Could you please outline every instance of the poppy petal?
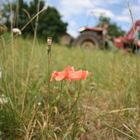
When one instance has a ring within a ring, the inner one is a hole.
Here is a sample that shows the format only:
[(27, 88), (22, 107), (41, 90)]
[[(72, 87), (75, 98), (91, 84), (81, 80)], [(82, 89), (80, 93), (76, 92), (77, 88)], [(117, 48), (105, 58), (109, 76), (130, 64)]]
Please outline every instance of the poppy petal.
[(59, 72), (58, 71), (54, 71), (51, 76), (50, 82), (51, 81), (53, 81), (54, 80), (57, 75), (58, 77)]
[(81, 71), (76, 71), (69, 74), (69, 79), (72, 80), (80, 80), (82, 76), (82, 71), (80, 70)]
[(80, 77), (84, 80), (86, 80), (86, 79), (88, 75), (88, 71), (82, 71), (82, 77)]
[(55, 78), (56, 81), (60, 81), (65, 79), (65, 73), (63, 72), (59, 72), (57, 76)]

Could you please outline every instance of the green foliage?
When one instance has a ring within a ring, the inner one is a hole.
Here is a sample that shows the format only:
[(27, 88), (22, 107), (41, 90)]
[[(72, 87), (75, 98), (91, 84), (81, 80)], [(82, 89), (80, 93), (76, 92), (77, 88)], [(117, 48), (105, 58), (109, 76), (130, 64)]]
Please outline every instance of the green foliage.
[[(51, 7), (48, 7), (47, 11), (46, 9), (46, 14), (41, 14), (39, 18), (39, 24), (40, 24), (38, 28), (38, 32), (42, 31), (41, 32), (43, 33), (38, 35), (41, 37), (42, 35), (43, 37), (50, 36), (51, 36), (57, 41), (59, 40), (59, 36), (57, 36), (65, 32), (66, 32), (67, 23), (63, 23), (61, 20), (61, 16), (60, 15), (55, 8)], [(46, 23), (48, 24), (45, 24)]]
[[(66, 32), (67, 23), (65, 23), (61, 20), (61, 16), (57, 10), (53, 7), (49, 7), (41, 13), (40, 12), (38, 22), (36, 22), (36, 18), (30, 22), (22, 32), (24, 36), (33, 36), (35, 31), (35, 25), (38, 25), (37, 32), (38, 37), (39, 37), (46, 40), (47, 36), (51, 36), (55, 39), (53, 40), (57, 42), (59, 41), (59, 35), (65, 32)], [(45, 5), (45, 1), (35, 0), (32, 1), (28, 4), (22, 0), (19, 0), (12, 3), (13, 15), (14, 15), (13, 20), (13, 26), (15, 27), (19, 27), (17, 28), (22, 29), (31, 19), (33, 17), (37, 14), (38, 10), (37, 6), (38, 7), (39, 5), (39, 11), (43, 9)], [(2, 16), (6, 17), (7, 21), (6, 24), (9, 29), (10, 29), (10, 13), (9, 4), (5, 4), (7, 5), (4, 5), (4, 15)]]
[(120, 27), (115, 23), (111, 22), (111, 19), (110, 18), (101, 16), (99, 19), (99, 23), (98, 26), (102, 26), (102, 24), (107, 23), (109, 25), (108, 34), (109, 36), (114, 37), (122, 36), (126, 33), (120, 28), (122, 27)]

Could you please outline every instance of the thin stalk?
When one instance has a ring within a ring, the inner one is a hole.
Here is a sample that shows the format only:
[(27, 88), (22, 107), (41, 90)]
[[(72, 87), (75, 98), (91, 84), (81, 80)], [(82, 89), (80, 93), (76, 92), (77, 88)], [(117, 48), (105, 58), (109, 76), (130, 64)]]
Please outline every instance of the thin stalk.
[[(38, 15), (33, 17), (36, 17), (35, 28), (34, 34), (33, 43), (31, 50), (31, 52), (28, 65), (27, 74), (25, 82), (26, 87), (23, 93), (23, 98), (22, 109), (22, 113), (23, 113), (25, 101), (26, 99), (26, 94), (28, 86), (27, 87), (29, 80), (31, 69), (31, 67), (33, 56), (35, 45), (37, 36), (37, 32), (38, 24), (39, 14), (35, 14)], [(39, 13), (40, 1), (40, 0), (39, 1), (37, 5), (37, 13)]]
[(77, 97), (72, 108), (72, 117), (73, 125), (72, 136), (72, 140), (75, 140), (76, 139), (77, 131), (78, 121), (77, 121), (78, 107), (78, 103), (80, 95), (81, 89), (81, 82), (80, 80), (78, 88), (78, 92)]
[(140, 136), (135, 132), (131, 129), (130, 130), (130, 126), (128, 126), (125, 124), (123, 124), (124, 128), (127, 129), (127, 130), (138, 138), (140, 138)]
[(0, 36), (0, 40), (2, 40), (2, 47), (4, 50), (6, 46), (5, 39), (1, 36)]
[(138, 140), (136, 139), (130, 135), (124, 132), (119, 129), (112, 126), (108, 124), (105, 124), (106, 126), (122, 134), (128, 138), (132, 139), (133, 140)]
[(47, 117), (47, 130), (49, 133), (50, 128), (49, 127), (50, 118), (51, 112), (50, 113), (51, 109), (51, 103), (49, 102), (50, 100), (49, 101), (50, 87), (50, 72), (51, 58), (51, 46), (48, 46), (47, 53), (47, 63), (48, 67), (47, 65), (47, 70), (48, 74), (47, 72), (48, 80), (47, 82), (48, 86), (47, 99), (46, 100), (48, 104)]
[(48, 77), (48, 94), (50, 91), (50, 73), (51, 59), (51, 50), (48, 50), (47, 55), (47, 61), (48, 67), (47, 65)]
[(24, 140), (30, 140), (32, 136), (31, 134), (33, 133), (33, 129), (36, 128), (32, 126), (34, 126), (34, 123), (36, 123), (36, 119), (35, 118), (38, 112), (39, 106), (37, 106), (36, 108), (35, 106), (34, 112), (33, 110), (32, 116), (29, 122), (26, 130), (26, 134)]
[(63, 79), (60, 84), (60, 98), (61, 98), (63, 91)]
[(73, 115), (72, 119), (73, 123), (72, 136), (72, 140), (75, 140), (76, 138), (77, 131), (76, 133), (77, 130), (76, 129), (78, 124), (77, 123), (77, 104), (75, 104), (75, 107), (74, 107), (72, 115)]
[[(13, 91), (14, 99), (16, 99), (16, 93), (15, 80), (16, 82), (15, 77), (15, 55), (14, 42), (13, 33), (11, 32), (11, 45), (12, 57), (11, 62), (12, 60), (12, 72), (13, 86)], [(13, 26), (13, 10), (12, 1), (10, 1), (10, 16), (11, 26), (11, 30), (12, 32)]]
[(16, 9), (15, 22), (15, 26), (18, 27), (18, 22), (19, 10), (19, 0), (17, 0), (16, 5)]
[(38, 11), (38, 13), (29, 20), (21, 29), (22, 32), (33, 20), (37, 17), (45, 10), (47, 9), (43, 8), (42, 10)]
[[(31, 18), (31, 17), (29, 13), (26, 9), (23, 9), (23, 10), (27, 16), (30, 22)], [(35, 30), (32, 22), (31, 21), (31, 25), (34, 32), (35, 32)]]

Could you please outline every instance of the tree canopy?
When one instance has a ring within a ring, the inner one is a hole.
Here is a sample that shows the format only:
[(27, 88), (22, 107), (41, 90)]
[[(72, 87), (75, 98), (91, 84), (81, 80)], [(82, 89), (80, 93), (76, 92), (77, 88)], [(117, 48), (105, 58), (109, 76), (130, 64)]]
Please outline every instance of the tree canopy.
[[(24, 30), (22, 32), (24, 36), (32, 36), (34, 33), (35, 29), (35, 25), (38, 25), (37, 32), (37, 36), (41, 38), (45, 39), (49, 36), (51, 36), (57, 43), (59, 40), (59, 35), (66, 32), (67, 28), (67, 23), (66, 23), (61, 20), (61, 16), (59, 12), (53, 7), (48, 7), (44, 10), (42, 10), (45, 6), (45, 2), (42, 0), (33, 0), (29, 3), (28, 3), (23, 0), (16, 0), (11, 4), (12, 6), (13, 23), (13, 27), (16, 27)], [(10, 6), (9, 4), (5, 4), (4, 7), (4, 15), (2, 16), (6, 17), (6, 26), (10, 29), (11, 24), (10, 21)], [(37, 13), (38, 11), (42, 11), (39, 15), (38, 22), (36, 22), (36, 18), (29, 23), (24, 29), (23, 28)]]

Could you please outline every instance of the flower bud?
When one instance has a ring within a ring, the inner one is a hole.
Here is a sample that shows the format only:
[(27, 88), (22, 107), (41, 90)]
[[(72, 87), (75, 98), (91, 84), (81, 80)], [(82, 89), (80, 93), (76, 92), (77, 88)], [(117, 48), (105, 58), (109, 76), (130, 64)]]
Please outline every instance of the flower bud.
[(48, 37), (47, 39), (47, 43), (48, 49), (47, 47), (49, 53), (51, 51), (52, 43), (52, 37)]

